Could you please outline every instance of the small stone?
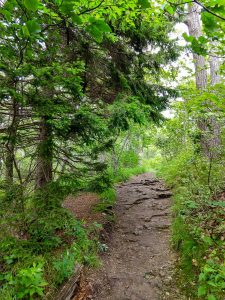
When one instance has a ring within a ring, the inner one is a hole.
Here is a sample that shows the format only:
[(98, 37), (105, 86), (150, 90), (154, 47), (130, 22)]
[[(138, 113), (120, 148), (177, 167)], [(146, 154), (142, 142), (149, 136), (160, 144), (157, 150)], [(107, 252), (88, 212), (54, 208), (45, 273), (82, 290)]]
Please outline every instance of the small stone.
[(151, 282), (152, 285), (158, 288), (161, 288), (162, 286), (162, 282), (159, 278), (155, 277), (157, 278), (154, 278)]
[(165, 277), (166, 276), (165, 272), (162, 272), (162, 271), (158, 274), (162, 277)]
[(137, 229), (132, 233), (137, 236), (141, 234), (140, 230), (137, 230)]

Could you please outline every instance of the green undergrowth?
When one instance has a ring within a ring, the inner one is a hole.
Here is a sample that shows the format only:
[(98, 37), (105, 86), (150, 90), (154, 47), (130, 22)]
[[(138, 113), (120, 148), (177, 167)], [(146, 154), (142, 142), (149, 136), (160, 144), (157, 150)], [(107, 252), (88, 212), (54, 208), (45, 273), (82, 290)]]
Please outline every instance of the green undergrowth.
[(183, 153), (169, 160), (164, 160), (159, 169), (159, 175), (165, 179), (168, 185), (172, 187), (173, 191), (173, 209), (172, 242), (173, 246), (179, 253), (180, 260), (178, 264), (180, 284), (185, 293), (192, 299), (223, 300), (225, 296), (225, 238), (224, 234), (225, 230), (225, 202), (223, 189), (224, 183), (224, 169), (221, 165), (221, 160), (210, 165), (204, 157), (198, 154), (188, 153)]
[(113, 222), (114, 220), (113, 210), (112, 210), (116, 202), (116, 192), (115, 188), (111, 187), (113, 188), (108, 188), (108, 189), (104, 191), (99, 194), (100, 200), (98, 204), (94, 207), (94, 211), (101, 212), (105, 213), (107, 217), (108, 220)]
[[(173, 192), (173, 202), (172, 245), (179, 252), (178, 272), (179, 284), (190, 299), (213, 300), (225, 300), (225, 189), (225, 133), (223, 124), (224, 120), (224, 111), (219, 109), (221, 100), (220, 94), (215, 93), (214, 88), (205, 93), (186, 88), (181, 91), (184, 100), (173, 104), (174, 117), (165, 122), (155, 135), (155, 144), (161, 154), (161, 161), (158, 166), (158, 175), (164, 179)], [(208, 108), (206, 103), (215, 96), (215, 103)], [(217, 133), (214, 125), (220, 129)]]
[(139, 166), (127, 168), (121, 168), (117, 170), (116, 174), (115, 174), (113, 179), (114, 183), (116, 183), (123, 182), (128, 180), (133, 176), (141, 174), (147, 172), (147, 168), (143, 165), (141, 165)]
[[(115, 222), (115, 218), (113, 212), (113, 208), (116, 203), (116, 193), (115, 184), (117, 184), (121, 182), (124, 182), (128, 180), (133, 176), (145, 173), (149, 170), (146, 166), (142, 165), (143, 166), (138, 166), (131, 168), (129, 168), (119, 169), (116, 174), (117, 175), (113, 174), (112, 169), (109, 170), (108, 173), (109, 178), (111, 178), (111, 186), (103, 190), (101, 189), (97, 189), (98, 194), (100, 199), (100, 202), (94, 207), (94, 211), (102, 212), (106, 214), (106, 218), (111, 222)], [(100, 182), (99, 180), (98, 183)]]
[(108, 168), (100, 175), (93, 179), (89, 184), (87, 189), (98, 193), (100, 198), (100, 202), (93, 210), (106, 213), (109, 220), (114, 221), (112, 209), (116, 202), (116, 194), (115, 185), (119, 183), (128, 181), (131, 177), (151, 171), (154, 169), (153, 160), (145, 159), (140, 159), (139, 155), (132, 151), (124, 151), (117, 163), (117, 168), (114, 167), (112, 161), (110, 161)]
[(100, 262), (98, 256), (99, 252), (104, 251), (107, 246), (101, 243), (99, 239), (101, 225), (96, 223), (88, 226), (80, 221), (75, 219), (73, 215), (61, 205), (68, 193), (76, 195), (77, 192), (88, 191), (97, 193), (100, 198), (100, 202), (93, 210), (103, 212), (111, 223), (115, 220), (112, 209), (116, 201), (116, 195), (115, 184), (129, 179), (130, 177), (147, 171), (146, 166), (139, 166), (139, 161), (137, 164), (132, 166), (121, 165), (115, 175), (110, 167), (101, 173), (91, 177), (77, 178), (75, 182), (73, 177), (60, 178), (61, 180), (51, 184), (43, 190), (36, 191), (32, 197), (25, 198), (22, 191), (17, 185), (13, 186), (9, 189), (7, 194), (2, 195), (0, 203), (1, 205), (1, 211), (8, 212), (1, 215), (1, 229), (0, 236), (1, 240), (0, 249), (1, 254), (0, 259), (0, 266), (1, 270), (0, 281), (0, 300), (31, 299), (53, 299), (61, 285), (73, 274), (75, 265), (80, 264), (87, 265), (93, 267), (99, 266)]
[[(60, 201), (60, 188), (57, 194), (53, 194), (53, 188), (49, 186), (50, 196), (46, 191), (43, 193), (38, 193), (31, 199), (26, 199), (26, 206), (16, 205), (9, 202), (9, 199), (1, 199), (1, 211), (6, 211), (3, 207), (7, 207), (7, 212), (1, 215), (1, 229), (0, 236), (1, 240), (0, 249), (0, 266), (1, 270), (0, 281), (0, 300), (27, 299), (52, 299), (63, 282), (73, 274), (75, 265), (78, 264), (88, 265), (93, 267), (99, 265), (98, 252), (101, 251), (101, 245), (98, 239), (100, 224), (94, 224), (88, 227), (80, 221), (75, 219), (73, 215), (61, 206)], [(61, 197), (65, 197), (62, 192)]]

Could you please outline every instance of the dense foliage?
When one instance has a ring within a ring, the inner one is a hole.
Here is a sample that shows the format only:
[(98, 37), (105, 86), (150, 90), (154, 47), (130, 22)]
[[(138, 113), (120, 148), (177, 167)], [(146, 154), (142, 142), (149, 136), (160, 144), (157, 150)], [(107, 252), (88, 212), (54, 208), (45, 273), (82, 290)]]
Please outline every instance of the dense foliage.
[[(186, 100), (191, 99), (185, 103), (178, 103), (175, 108), (176, 117), (167, 122), (166, 126), (161, 132), (156, 142), (160, 147), (165, 160), (160, 169), (161, 174), (174, 189), (174, 211), (175, 217), (173, 225), (173, 243), (175, 248), (181, 252), (180, 266), (184, 272), (184, 286), (193, 300), (197, 294), (200, 298), (207, 299), (223, 299), (225, 286), (224, 283), (224, 251), (225, 247), (224, 240), (224, 163), (225, 155), (224, 150), (225, 134), (223, 126), (221, 126), (220, 137), (220, 144), (213, 148), (208, 144), (208, 155), (204, 155), (202, 151), (200, 135), (207, 135), (208, 139), (216, 139), (211, 127), (208, 127), (207, 132), (202, 132), (196, 124), (196, 120), (203, 115), (216, 120), (222, 125), (224, 121), (224, 105), (220, 103), (224, 93), (224, 87), (220, 85), (203, 93), (200, 93), (194, 90), (187, 90), (183, 96)], [(208, 105), (205, 104), (209, 98), (213, 102)], [(192, 291), (188, 288), (189, 284), (193, 286)]]
[(96, 253), (104, 247), (97, 240), (98, 224), (88, 229), (62, 206), (65, 196), (82, 191), (93, 191), (100, 194), (101, 201), (96, 210), (107, 211), (115, 201), (113, 182), (127, 179), (130, 175), (143, 171), (139, 166), (143, 128), (150, 122), (156, 122), (161, 118), (160, 113), (166, 106), (169, 98), (177, 95), (173, 89), (163, 86), (160, 76), (163, 71), (163, 67), (177, 58), (177, 50), (174, 41), (168, 37), (174, 23), (157, 5), (151, 4), (146, 0), (118, 1), (73, 1), (9, 0), (0, 2), (0, 141), (1, 145), (0, 162), (1, 179), (0, 184), (1, 227), (0, 264), (0, 299), (31, 299), (53, 297), (58, 287), (72, 274), (75, 263), (97, 265)]
[[(225, 8), (223, 0), (180, 1), (116, 0), (2, 0), (0, 4), (0, 207), (0, 299), (43, 299), (54, 298), (58, 288), (73, 272), (75, 263), (98, 265), (97, 253), (107, 247), (98, 240), (100, 225), (95, 223), (89, 226), (78, 220), (63, 206), (66, 196), (80, 192), (96, 192), (101, 200), (95, 209), (108, 214), (109, 221), (114, 220), (111, 210), (116, 198), (113, 183), (127, 180), (132, 175), (144, 172), (149, 164), (145, 158), (153, 160), (154, 169), (161, 161), (160, 173), (174, 189), (174, 207), (173, 244), (180, 253), (180, 266), (184, 278), (181, 282), (193, 287), (190, 297), (211, 300), (224, 299), (225, 286), (224, 251), (224, 173), (225, 154), (224, 109), (223, 59)], [(192, 52), (195, 71), (189, 74), (188, 82), (182, 79), (175, 81), (180, 67), (175, 63), (180, 53)], [(183, 50), (172, 36), (176, 23), (186, 23), (189, 33), (182, 34), (186, 44)], [(162, 111), (178, 96), (178, 101), (172, 105), (174, 117), (163, 124)]]
[[(174, 107), (174, 118), (168, 121), (160, 132), (156, 143), (161, 148), (163, 158), (162, 167), (160, 167), (160, 173), (174, 189), (174, 211), (173, 234), (173, 245), (180, 253), (180, 261), (179, 266), (182, 272), (182, 278), (181, 283), (191, 299), (224, 299), (225, 292), (224, 243), (224, 160), (225, 156), (224, 147), (225, 138), (224, 125), (224, 86), (222, 61), (224, 37), (224, 3), (220, 1), (206, 1), (189, 3), (188, 7), (181, 2), (178, 1), (168, 8), (172, 14), (177, 14), (183, 19), (182, 13), (188, 12), (187, 23), (190, 35), (184, 33), (183, 36), (188, 43), (188, 49), (194, 51), (193, 55), (195, 68), (196, 89), (190, 79), (179, 86), (181, 100)], [(194, 288), (189, 289), (190, 285)]]

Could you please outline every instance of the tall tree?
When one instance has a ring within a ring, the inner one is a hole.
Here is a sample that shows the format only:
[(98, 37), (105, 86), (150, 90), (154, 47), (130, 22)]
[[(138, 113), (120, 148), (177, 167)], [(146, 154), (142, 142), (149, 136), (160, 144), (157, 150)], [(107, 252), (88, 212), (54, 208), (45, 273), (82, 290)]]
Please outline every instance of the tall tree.
[[(202, 27), (201, 23), (200, 14), (201, 9), (199, 5), (196, 3), (192, 3), (188, 5), (188, 9), (187, 24), (190, 36), (194, 37), (196, 39), (200, 38), (202, 35)], [(205, 89), (207, 85), (207, 72), (206, 61), (204, 56), (196, 53), (194, 51), (193, 56), (193, 57), (195, 68), (196, 87), (201, 90)]]
[(211, 86), (215, 86), (213, 85), (220, 83), (221, 79), (220, 74), (220, 61), (219, 57), (215, 54), (212, 53), (209, 58), (210, 72), (210, 80)]
[[(199, 128), (201, 132), (201, 146), (204, 153), (208, 156), (210, 160), (214, 157), (215, 149), (217, 147), (220, 145), (220, 127), (215, 118), (211, 117), (206, 119), (202, 118), (197, 121)], [(197, 3), (192, 3), (188, 5), (188, 12), (187, 23), (190, 35), (197, 41), (203, 37), (202, 25), (201, 16), (201, 6)], [(195, 68), (196, 88), (199, 90), (205, 90), (208, 84), (207, 79), (207, 65), (205, 55), (194, 52), (193, 57)], [(220, 66), (218, 57), (212, 54), (209, 59), (210, 71), (210, 80), (211, 86), (212, 86), (220, 82), (219, 70)], [(207, 103), (211, 106), (213, 103)]]
[[(110, 0), (105, 2), (73, 1), (66, 1), (61, 4), (57, 1), (16, 1), (12, 0), (5, 3), (1, 13), (1, 60), (1, 85), (5, 88), (1, 96), (1, 106), (9, 99), (11, 103), (16, 92), (16, 100), (21, 107), (20, 120), (17, 130), (15, 143), (17, 154), (20, 149), (27, 159), (37, 162), (32, 164), (32, 170), (23, 170), (22, 179), (27, 182), (35, 180), (36, 187), (42, 187), (64, 173), (72, 173), (87, 160), (91, 170), (91, 159), (87, 157), (91, 154), (93, 165), (97, 162), (97, 155), (104, 145), (113, 140), (110, 119), (112, 115), (112, 110), (108, 108), (116, 101), (122, 104), (116, 120), (118, 126), (128, 127), (129, 123), (127, 119), (132, 118), (139, 122), (137, 106), (137, 100), (140, 104), (139, 107), (149, 106), (149, 116), (153, 119), (159, 118), (160, 111), (165, 108), (169, 97), (174, 95), (174, 91), (159, 84), (158, 76), (164, 66), (169, 62), (176, 59), (177, 55), (174, 44), (167, 36), (173, 25), (166, 16), (151, 14), (154, 9), (148, 1), (119, 1), (114, 11), (114, 1)], [(18, 82), (19, 89), (6, 86), (6, 72), (10, 73)], [(22, 167), (17, 161), (17, 155), (13, 155), (15, 159), (14, 167)], [(5, 137), (10, 137), (8, 132)], [(149, 51), (150, 46), (153, 51)]]

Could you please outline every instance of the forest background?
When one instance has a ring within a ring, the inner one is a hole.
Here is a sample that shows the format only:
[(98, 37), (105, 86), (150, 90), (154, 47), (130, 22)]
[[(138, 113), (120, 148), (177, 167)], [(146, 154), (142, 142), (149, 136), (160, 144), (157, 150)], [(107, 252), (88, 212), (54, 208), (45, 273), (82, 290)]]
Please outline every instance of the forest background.
[[(72, 274), (75, 263), (98, 265), (97, 253), (105, 248), (94, 234), (100, 225), (95, 223), (90, 229), (73, 217), (62, 205), (66, 196), (84, 191), (98, 192), (101, 201), (97, 209), (108, 213), (116, 199), (114, 184), (127, 179), (132, 175), (155, 168), (174, 190), (173, 245), (180, 253), (181, 284), (193, 300), (197, 297), (210, 300), (223, 299), (225, 290), (224, 237), (224, 113), (223, 55), (225, 8), (223, 1), (151, 2), (145, 0), (65, 1), (12, 0), (1, 2), (0, 15), (0, 141), (1, 145), (0, 160), (1, 181), (0, 186), (1, 223), (0, 291), (1, 299), (53, 298), (59, 286)], [(180, 23), (187, 25), (188, 31), (182, 35), (186, 42), (183, 47), (173, 35)], [(172, 101), (173, 118), (165, 122), (162, 113)], [(185, 62), (187, 54), (193, 58), (194, 73)]]

